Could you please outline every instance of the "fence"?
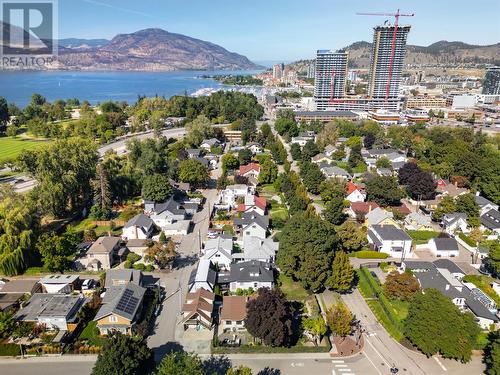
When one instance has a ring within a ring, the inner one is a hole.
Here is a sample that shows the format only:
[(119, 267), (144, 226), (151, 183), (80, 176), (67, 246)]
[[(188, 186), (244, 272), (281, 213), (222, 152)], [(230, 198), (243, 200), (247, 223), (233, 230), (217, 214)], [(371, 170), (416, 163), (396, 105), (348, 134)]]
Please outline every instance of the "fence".
[(116, 226), (123, 226), (127, 223), (125, 221), (121, 220), (110, 220), (108, 221), (92, 221), (92, 224), (99, 226), (109, 226), (113, 225), (110, 223), (112, 223)]

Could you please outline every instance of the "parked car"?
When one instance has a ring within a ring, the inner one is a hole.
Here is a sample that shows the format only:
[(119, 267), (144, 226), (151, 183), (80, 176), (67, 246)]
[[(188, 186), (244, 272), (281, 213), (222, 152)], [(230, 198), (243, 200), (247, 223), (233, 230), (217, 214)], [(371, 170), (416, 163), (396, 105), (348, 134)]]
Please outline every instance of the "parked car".
[(82, 290), (92, 290), (95, 285), (95, 281), (92, 279), (85, 279), (82, 284)]

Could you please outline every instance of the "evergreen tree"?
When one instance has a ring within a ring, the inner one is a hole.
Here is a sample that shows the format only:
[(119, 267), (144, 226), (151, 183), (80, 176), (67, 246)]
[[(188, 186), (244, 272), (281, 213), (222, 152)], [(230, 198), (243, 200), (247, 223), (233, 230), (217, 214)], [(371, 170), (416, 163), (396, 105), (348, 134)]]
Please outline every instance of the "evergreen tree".
[(344, 201), (343, 197), (339, 197), (337, 196), (327, 202), (323, 214), (325, 219), (329, 222), (335, 225), (340, 225), (346, 220), (347, 216), (343, 211), (344, 207)]
[(166, 202), (173, 194), (174, 190), (167, 176), (159, 173), (151, 175), (145, 176), (143, 181), (142, 192), (142, 199), (157, 202)]
[(353, 318), (352, 314), (347, 307), (343, 302), (339, 301), (328, 309), (326, 313), (327, 322), (331, 330), (335, 335), (343, 337), (347, 336), (351, 333), (352, 329), (352, 322)]
[(500, 330), (495, 330), (497, 331), (490, 332), (488, 336), (488, 343), (484, 350), (484, 362), (486, 365), (486, 375), (500, 375)]
[(181, 374), (200, 375), (204, 375), (203, 366), (202, 362), (196, 354), (192, 354), (184, 352), (173, 352), (166, 356), (165, 356), (157, 367), (155, 375), (177, 375)]
[(326, 285), (330, 288), (341, 293), (350, 290), (354, 279), (354, 270), (350, 263), (349, 258), (344, 251), (337, 251), (333, 263), (333, 267), (332, 274), (328, 280)]

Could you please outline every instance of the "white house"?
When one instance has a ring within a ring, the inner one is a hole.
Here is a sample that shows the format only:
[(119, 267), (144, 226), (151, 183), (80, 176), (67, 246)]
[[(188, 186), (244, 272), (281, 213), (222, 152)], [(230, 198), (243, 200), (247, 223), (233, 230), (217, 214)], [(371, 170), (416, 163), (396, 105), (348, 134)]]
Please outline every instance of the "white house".
[(351, 176), (347, 171), (342, 168), (335, 166), (327, 164), (321, 164), (320, 167), (321, 172), (328, 178), (338, 178), (347, 180), (352, 178), (351, 177)]
[(244, 198), (244, 203), (238, 204), (237, 209), (238, 212), (248, 212), (252, 211), (257, 213), (260, 215), (265, 215), (267, 207), (267, 201), (265, 198), (256, 196), (253, 194), (247, 194)]
[(240, 218), (236, 218), (233, 222), (237, 233), (242, 235), (243, 239), (249, 236), (258, 237), (264, 239), (267, 237), (267, 230), (269, 226), (269, 217), (260, 215), (255, 212), (247, 212), (242, 214)]
[(209, 291), (213, 291), (215, 286), (217, 277), (217, 273), (211, 261), (208, 259), (201, 258), (198, 265), (197, 269), (192, 271), (190, 277), (188, 285), (188, 292), (192, 293), (202, 288)]
[(238, 175), (242, 176), (247, 178), (250, 183), (255, 186), (257, 185), (260, 172), (261, 169), (259, 164), (255, 163), (248, 163), (250, 164), (240, 166), (239, 168)]
[(248, 290), (246, 289), (252, 288), (256, 290), (263, 287), (272, 288), (274, 285), (274, 272), (272, 266), (268, 263), (257, 261), (250, 261), (232, 264), (229, 279), (229, 288), (231, 292), (235, 292), (239, 289)]
[(228, 185), (225, 189), (221, 191), (219, 195), (218, 206), (229, 209), (234, 208), (236, 204), (237, 199), (245, 196), (250, 193), (251, 189), (247, 185), (243, 184), (235, 184), (233, 185)]
[(452, 238), (434, 238), (429, 241), (428, 246), (432, 254), (438, 257), (458, 257), (459, 253), (459, 247), (456, 239)]
[(263, 152), (261, 146), (257, 143), (253, 142), (246, 145), (246, 148), (251, 151), (253, 155), (259, 154)]
[(360, 188), (350, 181), (348, 181), (346, 185), (346, 199), (351, 202), (364, 202), (366, 198), (366, 193), (362, 192)]
[(126, 240), (133, 239), (146, 239), (150, 238), (153, 233), (154, 229), (154, 223), (152, 219), (147, 216), (143, 214), (138, 214), (132, 218), (124, 225), (122, 235), (122, 239)]
[(58, 293), (65, 294), (70, 294), (75, 290), (75, 286), (79, 280), (79, 275), (69, 275), (60, 274), (56, 275), (52, 275), (43, 277), (40, 281), (43, 291), (50, 294)]
[(454, 234), (455, 231), (461, 231), (465, 233), (469, 233), (469, 226), (467, 220), (467, 215), (464, 213), (451, 213), (443, 215), (441, 224), (445, 230), (446, 233), (450, 234)]
[(392, 257), (400, 259), (402, 256), (406, 258), (412, 256), (411, 251), (412, 240), (406, 232), (393, 225), (374, 225), (369, 228), (367, 236), (369, 244), (376, 250), (388, 254)]
[(162, 203), (158, 203), (147, 201), (145, 203), (145, 213), (150, 214), (150, 217), (156, 225), (162, 229), (173, 223), (177, 221), (186, 220), (186, 212), (180, 203), (176, 202), (172, 197), (166, 202)]
[(427, 216), (417, 212), (412, 212), (406, 216), (404, 220), (404, 224), (406, 229), (411, 230), (429, 230), (432, 228), (431, 224), (431, 220), (430, 216)]
[(229, 270), (231, 264), (233, 260), (232, 255), (233, 246), (233, 242), (232, 238), (226, 238), (219, 236), (216, 239), (208, 239), (203, 250), (202, 249), (203, 255), (202, 259), (208, 259), (213, 263), (224, 269)]
[(272, 238), (267, 238), (263, 239), (258, 237), (249, 236), (245, 236), (243, 243), (243, 253), (237, 253), (233, 254), (233, 258), (237, 261), (246, 261), (255, 260), (263, 262), (274, 263), (275, 259), (279, 246), (279, 242), (274, 242)]
[(207, 139), (203, 140), (199, 147), (208, 151), (212, 150), (211, 149), (211, 148), (220, 146), (220, 142), (215, 138), (210, 138), (212, 139)]
[(478, 205), (480, 209), (479, 216), (483, 215), (487, 212), (491, 210), (497, 210), (498, 212), (499, 206), (495, 204), (489, 200), (479, 195), (478, 191), (475, 196), (475, 200)]

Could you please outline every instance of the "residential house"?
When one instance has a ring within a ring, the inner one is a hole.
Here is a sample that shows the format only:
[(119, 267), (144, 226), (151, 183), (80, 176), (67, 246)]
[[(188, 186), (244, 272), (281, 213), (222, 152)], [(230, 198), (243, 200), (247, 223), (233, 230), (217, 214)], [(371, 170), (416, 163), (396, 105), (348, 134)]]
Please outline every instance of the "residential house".
[(262, 238), (250, 236), (245, 236), (243, 243), (243, 253), (237, 253), (233, 254), (233, 258), (237, 261), (248, 261), (255, 260), (270, 263), (274, 263), (275, 259), (279, 246), (279, 242), (274, 242), (272, 238)]
[(331, 145), (327, 145), (324, 150), (324, 155), (327, 157), (331, 158), (333, 154), (334, 154), (337, 149), (335, 146)]
[(412, 212), (405, 217), (404, 222), (405, 229), (412, 230), (430, 230), (432, 229), (430, 216), (424, 215), (418, 212)]
[(202, 288), (209, 291), (213, 291), (216, 284), (217, 278), (217, 272), (213, 264), (209, 259), (201, 258), (198, 264), (197, 269), (191, 272), (188, 284), (188, 292), (192, 293)]
[(229, 281), (229, 290), (234, 293), (239, 289), (246, 290), (250, 288), (256, 290), (263, 287), (273, 288), (274, 284), (274, 270), (270, 263), (253, 260), (244, 262), (232, 264), (230, 270)]
[(151, 237), (155, 229), (153, 220), (144, 214), (138, 214), (132, 218), (124, 225), (122, 235), (122, 239), (126, 240), (135, 239), (147, 239)]
[(20, 279), (14, 280), (6, 281), (0, 289), (0, 311), (10, 311), (18, 307), (21, 301), (28, 295), (33, 295), (33, 294), (41, 291), (41, 286), (39, 280), (31, 279)]
[(498, 212), (499, 206), (495, 204), (489, 200), (479, 195), (478, 191), (475, 196), (475, 200), (478, 205), (480, 210), (479, 215), (481, 216), (485, 214), (487, 212), (491, 210), (497, 210)]
[(197, 331), (206, 330), (212, 330), (214, 323), (214, 305), (215, 295), (207, 290), (201, 288), (194, 292), (189, 292), (186, 297), (186, 301), (182, 309), (182, 319), (180, 324), (183, 324), (184, 330), (193, 329)]
[(131, 239), (127, 241), (126, 245), (129, 251), (134, 253), (142, 257), (144, 257), (145, 254), (149, 247), (150, 240), (144, 239)]
[(397, 149), (387, 148), (389, 149), (372, 148), (374, 149), (370, 149), (366, 150), (365, 154), (369, 156), (371, 158), (377, 159), (383, 157), (388, 157), (388, 155), (396, 154), (400, 155), (398, 150)]
[(369, 228), (367, 236), (369, 243), (373, 249), (387, 254), (391, 257), (401, 259), (402, 257), (406, 258), (412, 256), (411, 252), (412, 240), (406, 232), (393, 225), (374, 225)]
[(71, 332), (75, 330), (78, 324), (79, 319), (77, 315), (86, 302), (86, 298), (80, 295), (76, 295), (43, 293), (35, 293), (27, 303), (23, 303), (20, 310), (14, 315), (14, 319), (18, 321), (29, 322), (33, 322), (39, 324), (43, 324), (50, 330), (56, 329), (60, 331), (67, 331)]
[(447, 183), (446, 181), (442, 180), (441, 179), (441, 184), (437, 184), (436, 192), (438, 195), (445, 196), (455, 197), (464, 194), (468, 193), (470, 191), (466, 188), (462, 188), (458, 187), (456, 183), (455, 184)]
[(267, 237), (267, 230), (269, 226), (269, 217), (261, 215), (255, 212), (246, 212), (242, 214), (240, 218), (235, 218), (233, 222), (236, 232), (244, 238), (250, 236), (258, 237), (263, 239)]
[(387, 168), (378, 168), (377, 167), (376, 172), (379, 176), (388, 177), (390, 177), (394, 175), (394, 173), (391, 169)]
[(171, 197), (167, 202), (161, 203), (157, 203), (149, 201), (145, 201), (145, 213), (149, 214), (155, 225), (159, 227), (166, 235), (185, 235), (188, 233), (190, 225), (190, 220), (187, 220), (187, 214), (182, 204), (176, 201)]
[(261, 145), (255, 142), (252, 142), (248, 144), (247, 143), (246, 148), (252, 152), (252, 156), (253, 155), (259, 154), (263, 152)]
[(292, 137), (291, 144), (296, 143), (300, 145), (302, 147), (304, 147), (307, 142), (311, 140), (314, 141), (315, 141), (315, 136), (313, 135), (303, 134), (296, 137)]
[(234, 185), (228, 185), (225, 189), (220, 192), (217, 206), (224, 209), (231, 209), (235, 207), (237, 203), (238, 198), (243, 198), (253, 191), (247, 185), (243, 184), (236, 184)]
[(208, 153), (202, 157), (208, 162), (208, 167), (212, 170), (217, 168), (219, 159), (217, 155), (209, 153)]
[(209, 138), (211, 139), (207, 139), (203, 140), (199, 147), (208, 151), (210, 151), (213, 147), (217, 147), (221, 145), (219, 141), (215, 138)]
[(102, 335), (114, 332), (119, 332), (123, 334), (131, 335), (136, 324), (140, 319), (146, 289), (134, 283), (130, 282), (128, 284), (108, 287), (102, 301), (102, 305), (94, 318), (97, 323), (97, 327)]
[(51, 275), (43, 277), (40, 281), (42, 288), (43, 292), (51, 294), (59, 293), (64, 294), (70, 294), (75, 290), (78, 285), (80, 280), (78, 275), (69, 275), (59, 274), (57, 275)]
[(481, 228), (481, 229), (486, 230), (492, 231), (497, 238), (500, 234), (500, 212), (496, 209), (491, 209), (488, 211), (480, 216)]
[(351, 202), (364, 202), (366, 198), (366, 193), (362, 191), (359, 187), (350, 181), (349, 180), (346, 184), (346, 199)]
[(238, 175), (247, 178), (249, 182), (250, 183), (255, 186), (258, 184), (258, 180), (260, 173), (260, 165), (256, 163), (248, 163), (250, 164), (240, 166), (239, 168)]
[(394, 214), (391, 212), (381, 208), (377, 207), (366, 214), (365, 218), (369, 226), (378, 225), (397, 225), (394, 219)]
[(451, 213), (443, 215), (441, 225), (444, 229), (447, 234), (453, 234), (457, 231), (461, 231), (465, 233), (469, 233), (469, 226), (467, 220), (467, 215), (464, 213)]
[(113, 236), (103, 236), (105, 237), (100, 237), (95, 241), (87, 252), (85, 257), (79, 261), (90, 270), (105, 270), (109, 269), (114, 265), (115, 261), (118, 257), (118, 253), (121, 248), (121, 238)]
[(471, 312), (475, 316), (476, 321), (483, 330), (489, 330), (492, 324), (498, 327), (499, 319), (495, 312), (498, 310), (491, 311), (491, 300), (483, 298), (482, 294), (474, 290), (475, 288), (471, 290), (465, 285), (461, 281), (465, 273), (454, 263), (447, 259), (440, 259), (433, 262), (411, 261), (404, 261), (402, 265), (403, 270), (409, 268), (418, 280), (423, 290), (431, 288), (438, 290), (451, 300), (454, 304), (462, 310)]
[(320, 153), (312, 157), (311, 161), (316, 164), (330, 163), (332, 161), (330, 157), (326, 156), (324, 153)]
[(130, 283), (135, 284), (139, 286), (143, 286), (143, 275), (140, 270), (132, 269), (114, 269), (106, 271), (105, 284), (105, 289), (111, 288), (113, 287), (126, 285)]
[(237, 209), (238, 212), (255, 212), (261, 215), (265, 215), (267, 212), (267, 201), (265, 198), (256, 196), (252, 194), (247, 194), (244, 198), (244, 203), (238, 204)]
[(228, 270), (230, 266), (233, 261), (232, 253), (233, 247), (233, 242), (232, 238), (226, 238), (222, 236), (219, 236), (214, 239), (210, 239), (205, 243), (205, 247), (202, 251), (203, 255), (202, 259), (206, 259), (211, 261), (215, 265), (221, 268)]
[(201, 157), (201, 150), (199, 149), (187, 149), (186, 152), (188, 156), (188, 158), (193, 159), (191, 158), (196, 158)]
[(351, 217), (355, 218), (358, 216), (362, 216), (364, 221), (366, 217), (366, 215), (374, 209), (379, 207), (377, 203), (372, 201), (367, 201), (369, 202), (351, 202), (348, 212), (348, 213)]
[(342, 179), (347, 180), (351, 179), (351, 175), (345, 170), (342, 168), (332, 165), (326, 164), (322, 164), (319, 166), (321, 171), (325, 176), (327, 178), (338, 178)]
[(459, 253), (459, 248), (457, 240), (453, 238), (434, 238), (429, 241), (428, 245), (431, 253), (437, 257), (458, 257)]
[(220, 322), (219, 327), (220, 332), (233, 332), (245, 330), (245, 321), (247, 314), (247, 302), (249, 301), (249, 297), (245, 296), (223, 296), (223, 303), (221, 307), (219, 317)]

